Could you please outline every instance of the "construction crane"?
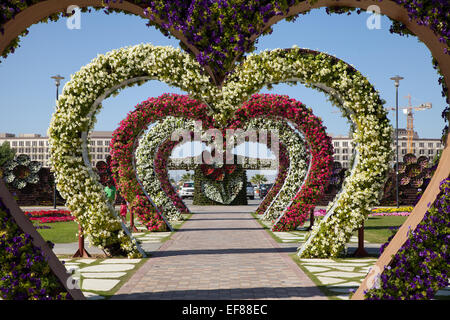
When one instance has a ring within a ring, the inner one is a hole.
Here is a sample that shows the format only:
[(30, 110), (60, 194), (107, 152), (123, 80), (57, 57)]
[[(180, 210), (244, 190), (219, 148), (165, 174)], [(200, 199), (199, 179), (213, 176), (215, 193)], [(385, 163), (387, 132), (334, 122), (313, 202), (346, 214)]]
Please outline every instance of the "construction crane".
[[(410, 94), (404, 98), (407, 98), (409, 103), (410, 104), (406, 107), (399, 107), (399, 109), (402, 109), (404, 114), (407, 116), (407, 153), (413, 153), (413, 144), (412, 146), (414, 135), (414, 130), (413, 121), (414, 119), (413, 110), (418, 111), (420, 111), (433, 108), (432, 107), (432, 103), (424, 103), (418, 106), (412, 106), (411, 100), (412, 98)], [(394, 110), (395, 112), (396, 108), (394, 107), (389, 107), (391, 108), (386, 108), (386, 110)]]

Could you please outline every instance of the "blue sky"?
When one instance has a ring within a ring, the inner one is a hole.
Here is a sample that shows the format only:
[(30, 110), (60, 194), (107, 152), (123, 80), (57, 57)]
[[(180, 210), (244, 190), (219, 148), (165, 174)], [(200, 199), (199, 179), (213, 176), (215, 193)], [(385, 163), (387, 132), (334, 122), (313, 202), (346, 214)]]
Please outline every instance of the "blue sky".
[[(81, 29), (68, 30), (65, 19), (47, 24), (39, 24), (31, 27), (29, 35), (23, 39), (18, 50), (0, 63), (0, 132), (21, 133), (39, 133), (45, 135), (54, 110), (55, 100), (55, 87), (51, 75), (60, 74), (67, 79), (98, 55), (120, 47), (149, 42), (156, 45), (170, 45), (178, 48), (178, 42), (175, 38), (169, 39), (156, 30), (145, 26), (145, 21), (138, 17), (119, 14), (106, 15), (101, 12), (81, 14)], [(369, 30), (366, 25), (369, 14), (337, 15), (327, 16), (324, 10), (316, 10), (300, 17), (293, 23), (281, 22), (274, 26), (274, 33), (261, 38), (257, 46), (258, 51), (276, 48), (288, 48), (294, 45), (330, 53), (353, 65), (369, 79), (387, 102), (385, 106), (395, 106), (395, 89), (391, 77), (398, 74), (406, 78), (401, 82), (399, 98), (400, 106), (405, 106), (409, 103), (405, 96), (411, 93), (413, 106), (429, 101), (434, 105), (431, 110), (415, 112), (415, 129), (421, 137), (440, 138), (444, 122), (440, 116), (446, 102), (441, 96), (441, 89), (437, 82), (438, 76), (431, 64), (431, 55), (426, 46), (414, 37), (403, 37), (389, 33), (389, 21), (382, 17), (380, 29)], [(153, 96), (158, 96), (166, 92), (184, 93), (177, 89), (156, 81), (152, 81), (142, 86), (126, 89), (119, 96), (106, 99), (94, 130), (115, 130), (118, 124), (136, 104)], [(299, 100), (313, 108), (315, 114), (322, 118), (330, 134), (348, 134), (348, 124), (335, 107), (330, 104), (322, 93), (300, 86), (277, 85), (270, 93), (285, 94)], [(406, 116), (400, 114), (399, 127), (406, 127)], [(395, 113), (390, 111), (390, 120), (395, 126)]]

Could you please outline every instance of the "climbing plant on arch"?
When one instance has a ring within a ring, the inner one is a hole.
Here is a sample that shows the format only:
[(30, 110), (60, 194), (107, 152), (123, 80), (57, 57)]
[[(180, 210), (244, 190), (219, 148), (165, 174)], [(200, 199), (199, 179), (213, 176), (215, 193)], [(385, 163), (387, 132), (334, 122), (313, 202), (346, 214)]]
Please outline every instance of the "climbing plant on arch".
[[(143, 171), (137, 171), (143, 184), (137, 179), (134, 155), (139, 139), (145, 131), (149, 125), (162, 119), (166, 119), (163, 124), (168, 126), (162, 133), (165, 139), (177, 126), (177, 121), (184, 121), (187, 126), (189, 120), (198, 120), (206, 127), (212, 127), (215, 121), (207, 115), (208, 107), (204, 104), (185, 96), (166, 94), (157, 98), (151, 98), (141, 103), (121, 121), (120, 126), (113, 133), (113, 137), (111, 141), (111, 167), (115, 181), (121, 193), (130, 205), (130, 209), (144, 220), (149, 220), (145, 223), (149, 230), (158, 231), (165, 230), (166, 226), (170, 226), (168, 221), (162, 222), (166, 218), (173, 220), (181, 220), (180, 211), (181, 207), (175, 208), (162, 193), (158, 192), (158, 186), (152, 186), (160, 183), (156, 179), (149, 183)], [(159, 211), (159, 216), (149, 217), (155, 210)], [(150, 148), (149, 152), (153, 154), (158, 148)], [(171, 122), (174, 117), (181, 118), (181, 120), (176, 119)], [(152, 197), (156, 203), (152, 203)]]
[[(213, 83), (220, 86), (223, 82), (225, 74), (234, 66), (234, 62), (242, 59), (243, 53), (252, 50), (254, 41), (261, 33), (269, 31), (273, 24), (283, 19), (293, 18), (298, 14), (307, 12), (314, 8), (327, 7), (348, 7), (366, 9), (371, 5), (379, 6), (382, 13), (397, 21), (400, 28), (418, 36), (421, 41), (425, 43), (432, 53), (437, 67), (443, 76), (444, 93), (450, 85), (450, 67), (448, 23), (448, 13), (450, 9), (450, 2), (428, 0), (418, 3), (413, 0), (329, 0), (291, 1), (287, 3), (271, 0), (250, 3), (246, 5), (232, 1), (223, 2), (220, 6), (209, 7), (206, 2), (198, 4), (194, 10), (177, 2), (163, 1), (153, 1), (149, 4), (138, 0), (125, 1), (104, 1), (111, 7), (134, 14), (149, 17), (152, 24), (180, 39), (184, 48), (188, 49), (204, 66)], [(102, 7), (103, 2), (99, 0), (41, 0), (19, 1), (8, 0), (3, 2), (0, 8), (0, 28), (2, 32), (0, 44), (0, 51), (4, 56), (17, 45), (16, 37), (26, 32), (27, 27), (56, 13), (64, 12), (68, 6), (73, 4), (81, 7), (94, 6)], [(408, 219), (383, 253), (377, 264), (382, 271), (405, 240), (407, 231), (415, 228), (424, 217), (428, 203), (433, 202), (439, 192), (439, 183), (448, 176), (450, 159), (449, 136), (438, 168), (426, 191)], [(199, 34), (208, 28), (213, 28), (212, 38), (206, 41)], [(362, 292), (367, 285), (366, 280), (353, 298), (362, 298)], [(232, 110), (222, 113), (223, 120), (229, 117)], [(124, 247), (129, 247), (129, 241), (124, 239)], [(190, 21), (190, 28), (185, 27), (185, 21)], [(110, 238), (107, 230), (103, 237)], [(225, 61), (221, 66), (218, 61)]]
[[(332, 149), (331, 143), (320, 120), (312, 114), (311, 110), (301, 103), (283, 96), (269, 95), (256, 95), (250, 101), (243, 105), (226, 128), (233, 129), (254, 127), (258, 122), (250, 120), (256, 117), (264, 117), (274, 119), (270, 121), (259, 120), (259, 122), (274, 128), (274, 122), (284, 119), (292, 122), (304, 135), (312, 154), (311, 159), (313, 164), (308, 172), (307, 182), (303, 186), (307, 191), (308, 197), (299, 187), (295, 188), (296, 182), (304, 180), (307, 173), (305, 160), (300, 159), (295, 163), (298, 167), (293, 170), (290, 184), (294, 186), (294, 193), (278, 200), (288, 206), (291, 198), (295, 196), (306, 208), (299, 206), (296, 210), (292, 209), (289, 215), (279, 220), (274, 228), (278, 230), (284, 230), (294, 228), (303, 222), (315, 200), (320, 196), (331, 173)], [(152, 113), (156, 111), (160, 112), (160, 107), (169, 105), (176, 108), (177, 103), (181, 103), (186, 97), (174, 95), (164, 95), (158, 99), (151, 98), (138, 105), (135, 111), (129, 114), (127, 118), (121, 122), (121, 126), (113, 133), (113, 138), (111, 142), (112, 152), (112, 171), (119, 174), (115, 175), (119, 188), (131, 202), (138, 196), (142, 197), (142, 190), (136, 176), (136, 171), (149, 195), (149, 202), (153, 198), (156, 203), (164, 204), (166, 214), (176, 217), (177, 209), (168, 207), (166, 195), (157, 191), (160, 187), (153, 171), (157, 147), (167, 140), (171, 139), (171, 133), (180, 126), (190, 131), (194, 130), (193, 122), (183, 123), (183, 119), (168, 119), (163, 122), (164, 128), (160, 137), (150, 129), (149, 133), (140, 140), (137, 155), (137, 171), (133, 164), (133, 157), (136, 141), (151, 122), (155, 119)], [(291, 153), (298, 153), (301, 158), (303, 149), (300, 145), (295, 147), (295, 139), (291, 145)], [(182, 116), (184, 110), (192, 111), (183, 104), (178, 110), (173, 110), (171, 114)], [(194, 114), (201, 115), (203, 111), (197, 110)], [(284, 133), (283, 139), (290, 137)], [(214, 122), (210, 120), (205, 127)], [(165, 157), (170, 156), (166, 152)]]
[[(298, 194), (308, 173), (307, 158), (302, 138), (282, 119), (293, 121), (295, 126), (302, 132), (304, 132), (313, 155), (314, 166), (309, 175), (309, 180), (304, 187), (310, 187), (316, 182), (317, 190), (309, 190), (311, 197), (303, 200), (307, 208), (298, 208), (291, 214), (290, 223), (276, 223), (275, 229), (290, 230), (302, 223), (313, 202), (323, 192), (323, 188), (329, 176), (332, 151), (331, 143), (319, 119), (313, 116), (312, 112), (304, 105), (294, 100), (279, 96), (271, 95), (253, 96), (253, 99), (240, 109), (242, 113), (246, 113), (246, 119), (239, 114), (227, 129), (257, 130), (262, 129), (276, 132), (282, 144), (287, 146), (287, 151), (291, 160), (288, 178), (280, 192), (281, 194), (267, 210), (271, 210), (266, 219), (277, 219), (286, 208), (290, 206), (292, 199)], [(177, 144), (170, 141), (172, 132), (178, 129), (184, 129), (190, 132), (194, 130), (194, 122), (176, 118), (167, 118), (165, 121), (152, 127), (140, 140), (136, 152), (136, 171), (143, 186), (149, 195), (155, 202), (164, 204), (166, 215), (174, 215), (174, 210), (183, 210), (182, 200), (174, 194), (169, 195), (170, 189), (166, 171), (162, 175), (155, 170), (162, 170), (159, 162), (166, 163), (170, 154), (166, 149), (162, 155), (158, 147), (171, 143), (171, 149)], [(177, 208), (171, 207), (168, 201), (168, 196), (174, 204), (179, 203)], [(240, 138), (233, 135), (226, 143), (236, 145), (232, 138)], [(129, 159), (121, 162), (126, 166), (133, 160)], [(261, 106), (265, 103), (265, 108), (258, 108), (254, 105)], [(165, 181), (165, 186), (160, 183), (161, 179)], [(134, 184), (130, 180), (125, 185)], [(297, 198), (304, 198), (300, 194)]]
[[(60, 193), (66, 197), (68, 205), (77, 217), (94, 245), (106, 247), (114, 243), (115, 234), (104, 230), (115, 230), (121, 240), (121, 249), (132, 250), (128, 238), (121, 232), (118, 218), (108, 218), (115, 212), (105, 204), (105, 198), (91, 170), (86, 145), (87, 132), (93, 126), (95, 115), (100, 109), (101, 100), (125, 86), (156, 78), (181, 88), (207, 104), (202, 106), (203, 114), (186, 109), (187, 115), (206, 118), (211, 114), (218, 118), (218, 123), (222, 123), (223, 116), (231, 106), (237, 107), (262, 87), (273, 83), (298, 81), (324, 92), (329, 96), (330, 101), (341, 107), (349, 120), (355, 123), (355, 140), (357, 144), (358, 160), (347, 184), (347, 191), (342, 193), (332, 214), (336, 214), (331, 228), (335, 234), (328, 239), (331, 243), (318, 251), (314, 243), (312, 255), (337, 255), (352, 231), (360, 225), (377, 199), (379, 190), (384, 180), (389, 161), (391, 129), (378, 94), (365, 78), (353, 68), (338, 59), (322, 53), (296, 48), (285, 50), (280, 49), (249, 56), (223, 83), (222, 88), (218, 88), (208, 81), (206, 76), (201, 74), (201, 66), (188, 55), (178, 50), (147, 45), (139, 45), (112, 51), (106, 55), (97, 57), (93, 62), (74, 75), (71, 81), (67, 83), (58, 102), (58, 107), (50, 126), (49, 135), (52, 146), (52, 160), (59, 179)], [(338, 214), (351, 218), (345, 226), (339, 226)], [(130, 150), (131, 146), (127, 135), (122, 142)], [(158, 110), (160, 116), (169, 116), (164, 110)], [(322, 234), (329, 234), (331, 230), (321, 230)], [(89, 193), (90, 198), (78, 196)], [(151, 123), (147, 120), (143, 126)], [(116, 144), (113, 138), (112, 147)], [(185, 70), (186, 77), (181, 70)], [(133, 134), (140, 134), (139, 130)]]
[[(169, 153), (178, 142), (171, 139), (172, 134), (177, 130), (184, 130), (190, 132), (194, 131), (194, 121), (183, 118), (175, 117), (171, 116), (162, 121), (160, 121), (151, 128), (139, 141), (135, 150), (136, 158), (135, 171), (141, 183), (144, 190), (155, 203), (158, 207), (162, 208), (166, 217), (170, 220), (182, 220), (181, 213), (189, 213), (189, 210), (182, 200), (173, 189), (168, 178), (167, 165), (167, 160)], [(171, 142), (171, 146), (165, 146), (166, 141)]]

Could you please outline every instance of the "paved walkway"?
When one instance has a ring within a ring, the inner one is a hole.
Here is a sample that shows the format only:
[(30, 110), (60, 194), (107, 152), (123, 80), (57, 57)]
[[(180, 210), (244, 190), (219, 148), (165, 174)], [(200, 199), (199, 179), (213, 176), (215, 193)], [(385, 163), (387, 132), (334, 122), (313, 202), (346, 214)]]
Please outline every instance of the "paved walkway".
[(171, 239), (164, 244), (130, 279), (116, 294), (112, 299), (254, 299), (327, 299), (314, 284), (289, 257), (285, 250), (276, 243), (248, 212), (254, 211), (258, 207), (254, 204), (249, 206), (223, 207), (214, 207), (214, 212), (208, 211), (213, 207), (202, 207), (190, 206), (191, 212), (196, 212)]

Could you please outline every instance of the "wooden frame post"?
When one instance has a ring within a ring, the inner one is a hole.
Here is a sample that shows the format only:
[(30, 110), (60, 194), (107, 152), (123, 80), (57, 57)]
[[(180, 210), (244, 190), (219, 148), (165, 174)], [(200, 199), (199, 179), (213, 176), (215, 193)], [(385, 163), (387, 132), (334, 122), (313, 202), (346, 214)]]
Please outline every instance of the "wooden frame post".
[(314, 225), (314, 209), (313, 207), (310, 211), (310, 224), (306, 230), (308, 231), (312, 230), (312, 228)]
[(78, 243), (79, 247), (78, 249), (72, 257), (75, 258), (77, 257), (88, 258), (92, 256), (85, 250), (84, 243), (84, 236), (82, 228), (80, 224), (79, 226)]
[(130, 209), (130, 231), (133, 232), (139, 232), (139, 230), (135, 227), (134, 222), (134, 214)]
[(368, 254), (364, 247), (364, 221), (362, 225), (358, 230), (358, 247), (356, 251), (354, 252), (353, 256), (356, 257), (367, 257), (368, 255)]
[(70, 277), (65, 267), (57, 257), (48, 244), (37, 231), (33, 225), (17, 204), (13, 197), (6, 187), (2, 179), (0, 179), (0, 200), (9, 211), (9, 212), (14, 219), (20, 229), (25, 233), (29, 234), (32, 238), (33, 245), (41, 250), (42, 253), (47, 260), (47, 262), (51, 270), (73, 299), (78, 300), (84, 300), (86, 299), (80, 289), (71, 287), (69, 285)]

